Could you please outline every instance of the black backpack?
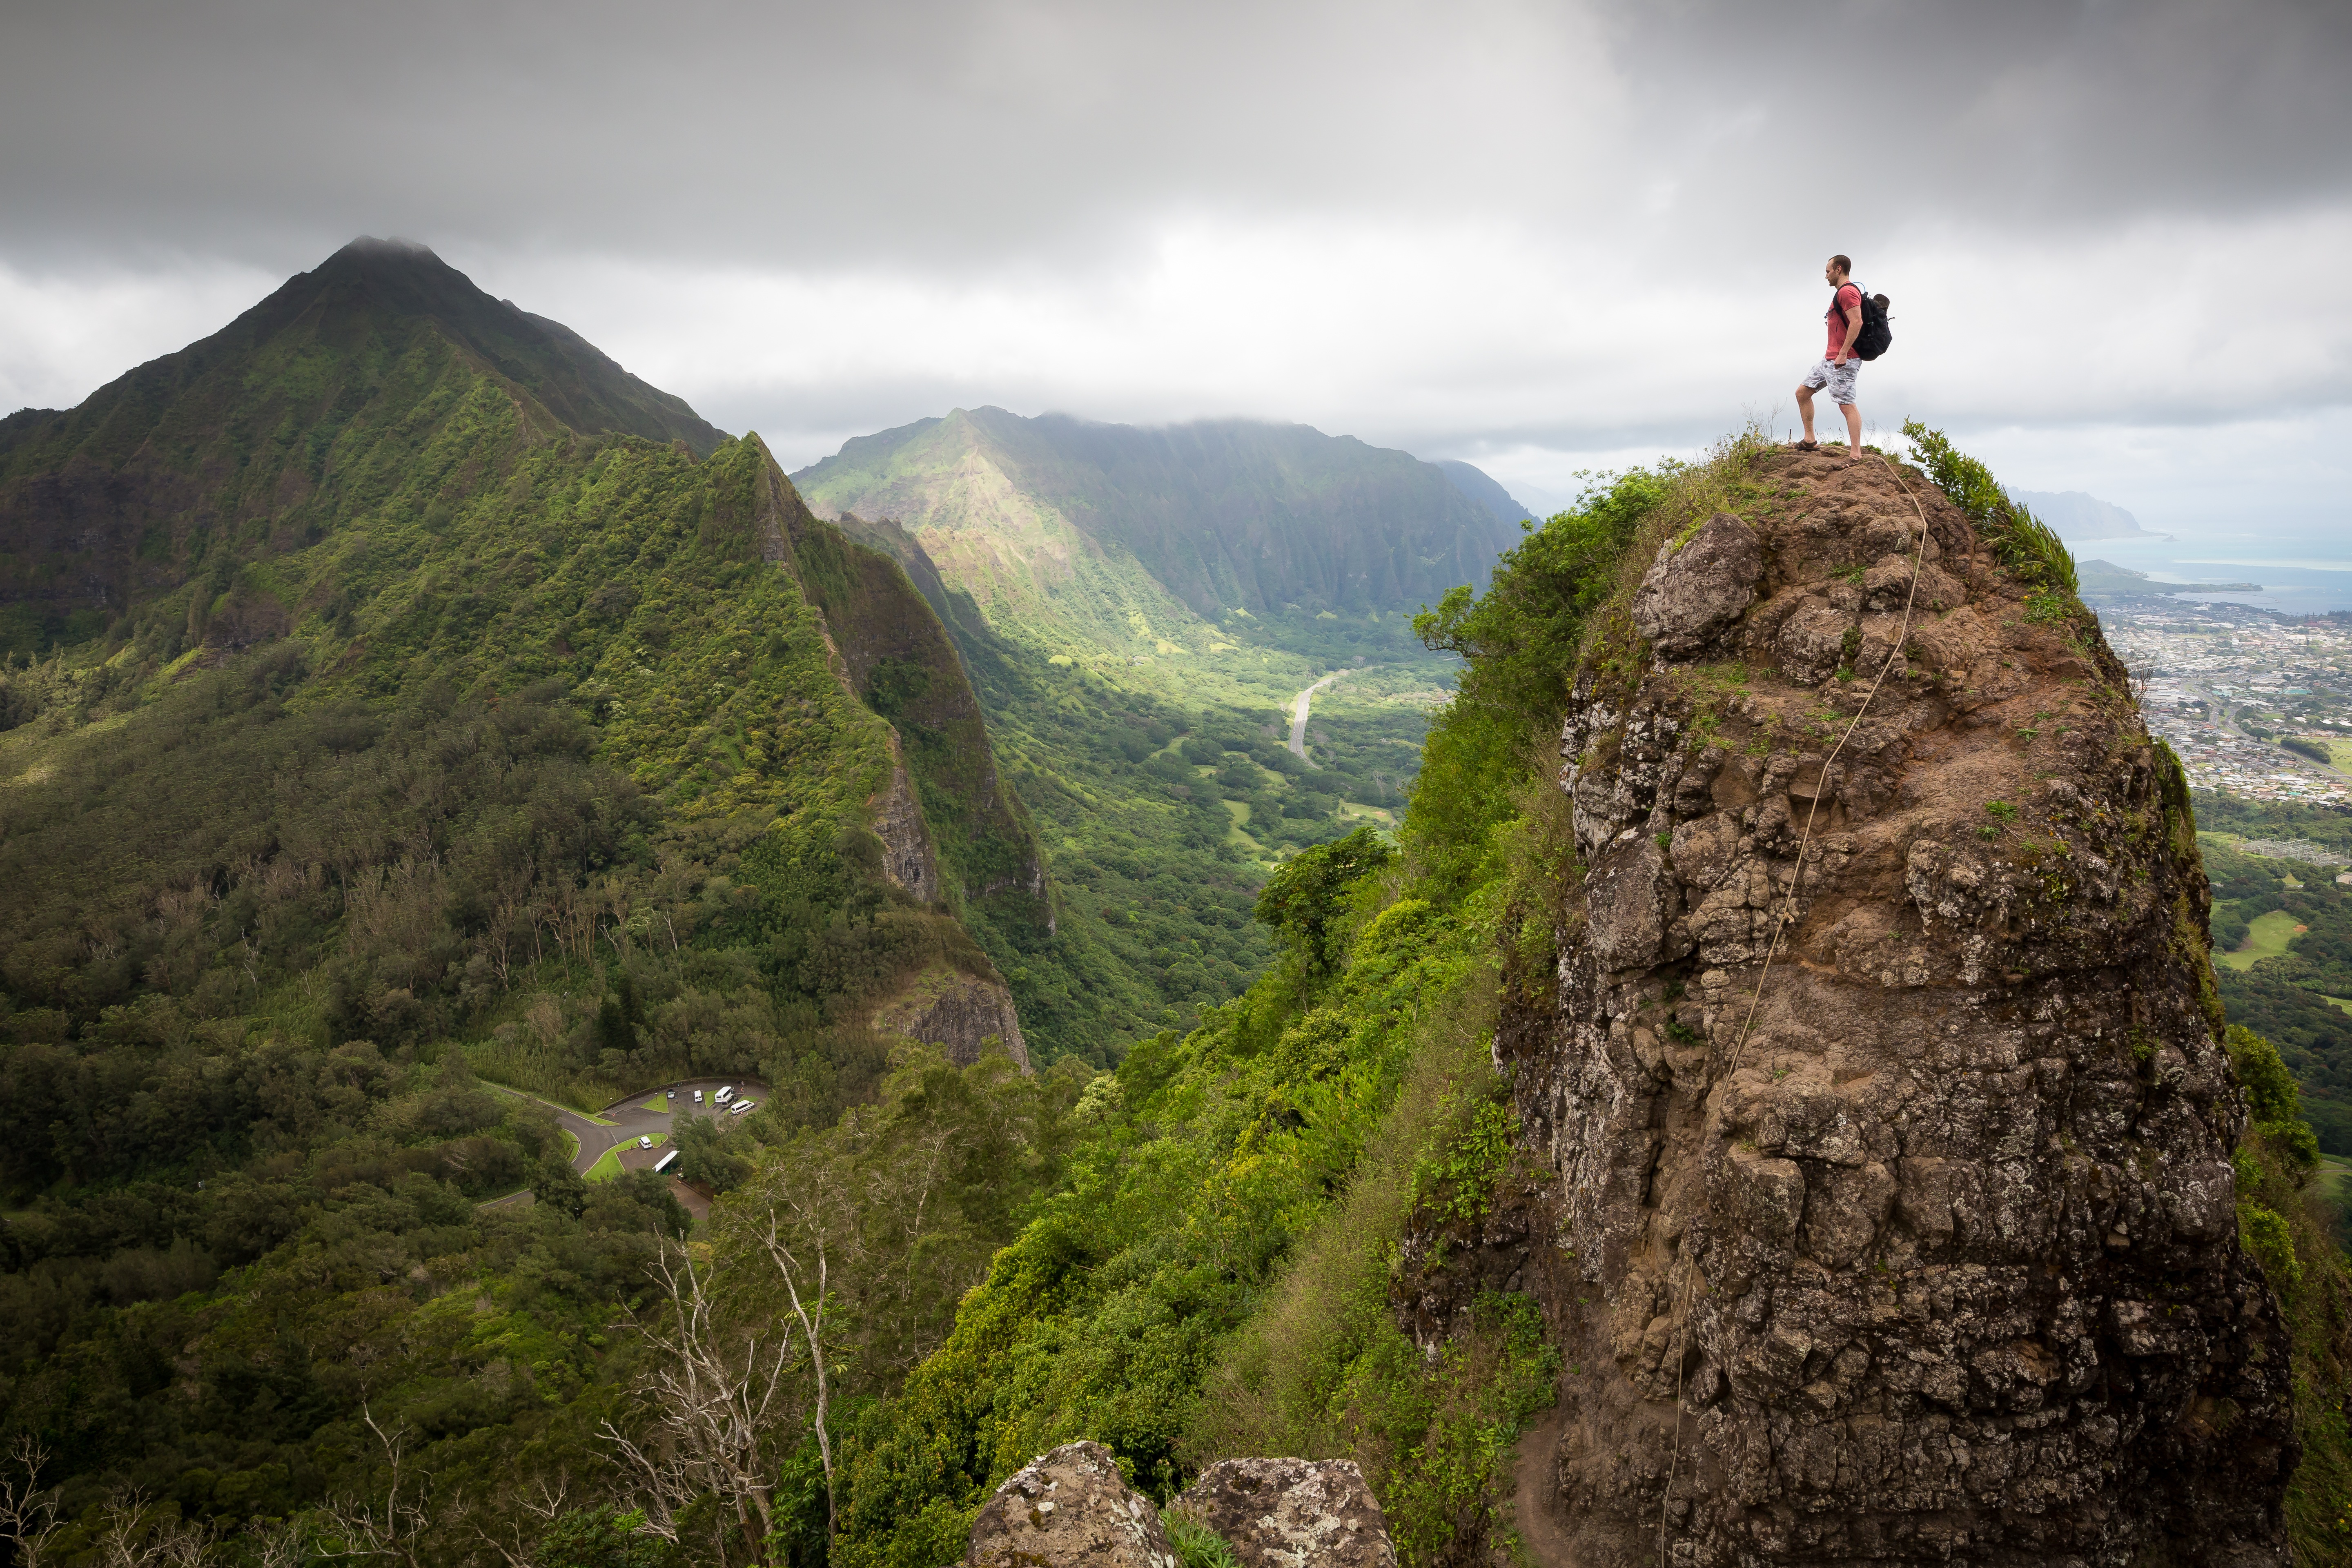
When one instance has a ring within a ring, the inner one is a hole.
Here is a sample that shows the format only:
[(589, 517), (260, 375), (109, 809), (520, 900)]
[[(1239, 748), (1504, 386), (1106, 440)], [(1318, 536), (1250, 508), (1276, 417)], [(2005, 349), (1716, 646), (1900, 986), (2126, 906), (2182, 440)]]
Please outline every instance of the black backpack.
[[(1853, 356), (1864, 361), (1873, 361), (1879, 357), (1891, 346), (1892, 333), (1889, 322), (1887, 296), (1861, 292), (1861, 285), (1855, 285), (1861, 295), (1862, 327), (1850, 346)], [(1833, 317), (1837, 313), (1834, 299), (1830, 312)]]

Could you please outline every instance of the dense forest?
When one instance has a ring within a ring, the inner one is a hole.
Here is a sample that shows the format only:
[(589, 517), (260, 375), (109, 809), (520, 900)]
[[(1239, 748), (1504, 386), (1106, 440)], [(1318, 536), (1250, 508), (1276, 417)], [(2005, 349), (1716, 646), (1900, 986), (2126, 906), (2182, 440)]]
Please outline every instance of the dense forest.
[(2334, 868), (2248, 853), (2241, 845), (2299, 841), (2352, 866), (2352, 817), (2307, 806), (2247, 801), (2200, 792), (2198, 803), (2205, 861), (2213, 893), (2211, 929), (2221, 989), (2232, 1017), (2273, 1041), (2302, 1087), (2304, 1111), (2329, 1155), (2352, 1158), (2352, 888), (2336, 884)]
[[(1756, 441), (1608, 479), (1413, 622), (1285, 611), (1234, 635), (1306, 667), (1390, 668), (1402, 637), (1461, 669), (1444, 705), (1363, 700), (1294, 755), (1262, 704), (1201, 696), (1003, 636), (905, 539), (809, 514), (757, 440), (657, 438), (589, 418), (690, 418), (625, 387), (599, 399), (502, 338), (467, 346), (371, 302), (363, 268), (335, 332), (247, 336), (129, 379), (86, 427), (11, 421), (0, 476), (18, 497), (69, 442), (160, 417), (127, 451), (180, 453), (212, 500), (129, 528), (122, 599), (96, 621), (58, 596), (10, 624), (26, 636), (0, 685), (0, 1534), (14, 1562), (939, 1568), (996, 1481), (1044, 1447), (1092, 1436), (1162, 1500), (1216, 1456), (1278, 1452), (1355, 1458), (1412, 1568), (1493, 1561), (1514, 1440), (1562, 1373), (1534, 1302), (1506, 1279), (1479, 1283), (1452, 1333), (1419, 1337), (1400, 1310), (1532, 1182), (1490, 1047), (1498, 997), (1550, 984), (1570, 841), (1548, 751), (1591, 625), (1631, 590), (1626, 563), (1742, 496)], [(2241, 1027), (2231, 1043), (2256, 1114), (2240, 1164), (2242, 1221), (2297, 1323), (2298, 1375), (2327, 1378), (2343, 1262), (2312, 1215), (2314, 1142), (2280, 1053)], [(699, 1073), (756, 1074), (771, 1087), (755, 1115), (680, 1128), (687, 1193), (648, 1172), (586, 1180), (551, 1106), (597, 1107)], [(1036, 1071), (992, 1047), (963, 1062), (875, 1025), (877, 999), (940, 969), (1010, 985)], [(908, 890), (875, 805), (906, 769), (940, 872), (936, 897)], [(2342, 1413), (2311, 1401), (2301, 1521), (2345, 1492)], [(2307, 892), (2215, 856), (2220, 906), (2250, 921)]]

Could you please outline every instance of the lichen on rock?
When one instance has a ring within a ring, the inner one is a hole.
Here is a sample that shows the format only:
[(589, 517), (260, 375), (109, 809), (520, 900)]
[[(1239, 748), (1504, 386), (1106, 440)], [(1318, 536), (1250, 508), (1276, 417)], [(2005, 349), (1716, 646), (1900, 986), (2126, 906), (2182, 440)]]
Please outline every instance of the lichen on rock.
[[(2245, 1117), (2210, 1002), (2204, 879), (2163, 765), (2094, 623), (2047, 624), (1940, 492), (1885, 466), (1786, 454), (1758, 461), (1769, 502), (1663, 548), (1633, 600), (1630, 640), (1580, 671), (1560, 744), (1585, 879), (1561, 930), (1557, 984), (1514, 999), (1496, 1037), (1528, 1138), (1551, 1178), (1548, 1313), (1572, 1365), (1541, 1504), (1598, 1565), (1675, 1563), (2283, 1563), (2282, 1491), (2295, 1458), (2279, 1305), (2237, 1238), (2231, 1154)], [(1700, 658), (1738, 670), (1704, 682)]]
[(1254, 1458), (1222, 1460), (1209, 1467), (1172, 1506), (1223, 1538), (1244, 1568), (1395, 1568), (1396, 1559), (1380, 1505), (1354, 1460)]
[(1098, 1442), (1082, 1440), (1060, 1446), (1009, 1476), (982, 1509), (971, 1532), (965, 1562), (971, 1568), (1176, 1568), (1177, 1555), (1154, 1505), (1126, 1483), (1110, 1451)]

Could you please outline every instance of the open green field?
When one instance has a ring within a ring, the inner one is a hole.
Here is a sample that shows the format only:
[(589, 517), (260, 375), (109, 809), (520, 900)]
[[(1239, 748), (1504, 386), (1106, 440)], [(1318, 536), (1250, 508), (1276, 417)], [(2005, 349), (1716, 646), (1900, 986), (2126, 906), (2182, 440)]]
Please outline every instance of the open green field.
[(2323, 1198), (2332, 1201), (2343, 1197), (2352, 1186), (2352, 1163), (2336, 1156), (2322, 1156), (2315, 1175), (2314, 1185)]
[(2304, 930), (2292, 914), (2283, 910), (2272, 910), (2251, 921), (2246, 941), (2235, 951), (2216, 956), (2216, 963), (2236, 970), (2246, 970), (2261, 960), (2280, 955), (2287, 952), (2294, 936)]

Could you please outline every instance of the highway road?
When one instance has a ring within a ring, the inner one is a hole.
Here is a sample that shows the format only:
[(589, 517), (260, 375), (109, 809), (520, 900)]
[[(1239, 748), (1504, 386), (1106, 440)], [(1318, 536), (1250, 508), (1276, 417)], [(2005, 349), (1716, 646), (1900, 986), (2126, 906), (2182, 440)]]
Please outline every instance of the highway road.
[(1310, 700), (1313, 692), (1340, 679), (1336, 671), (1318, 681), (1297, 694), (1294, 700), (1288, 749), (1302, 759), (1306, 759), (1305, 735), (1309, 711)]

